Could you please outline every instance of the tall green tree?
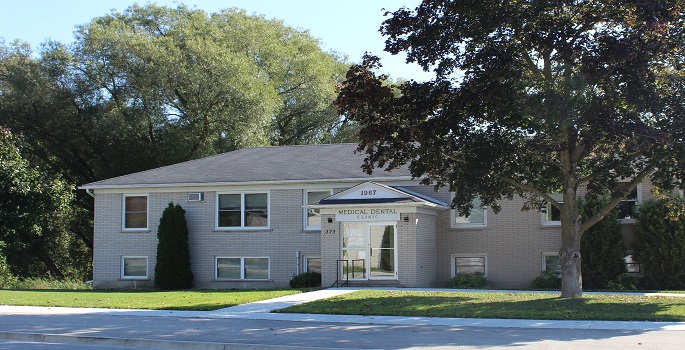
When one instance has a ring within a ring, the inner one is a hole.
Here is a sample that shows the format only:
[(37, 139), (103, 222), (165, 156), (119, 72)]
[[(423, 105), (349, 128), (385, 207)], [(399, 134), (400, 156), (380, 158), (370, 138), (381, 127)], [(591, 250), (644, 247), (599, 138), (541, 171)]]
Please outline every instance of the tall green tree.
[(89, 269), (89, 252), (82, 242), (70, 234), (68, 224), (73, 214), (71, 206), (73, 199), (73, 187), (60, 177), (51, 174), (30, 162), (21, 152), (27, 146), (21, 139), (16, 137), (8, 130), (0, 128), (0, 256), (4, 256), (10, 269), (14, 275), (24, 277), (48, 274), (56, 278), (68, 277), (84, 278)]
[[(615, 279), (625, 271), (625, 252), (623, 242), (623, 230), (620, 223), (618, 210), (612, 210), (598, 223), (588, 228), (581, 242), (581, 252), (583, 256), (583, 261), (581, 268), (584, 287), (598, 289), (607, 287), (608, 282)], [(581, 201), (580, 210), (583, 220), (587, 220), (603, 208), (606, 203), (606, 198), (593, 198), (586, 201)]]
[(685, 228), (685, 199), (681, 196), (674, 197), (661, 194), (655, 199), (642, 204), (639, 209), (636, 228), (637, 246), (635, 257), (640, 264), (640, 271), (643, 276), (642, 282), (645, 287), (652, 289), (685, 289)]
[(158, 229), (158, 234), (157, 259), (155, 267), (155, 286), (164, 290), (187, 289), (192, 288), (192, 283), (194, 276), (191, 267), (189, 245), (189, 233), (185, 216), (185, 210), (178, 204), (169, 203), (169, 205), (163, 212)]
[[(548, 201), (561, 212), (561, 243), (562, 297), (582, 296), (581, 261), (581, 237), (646, 178), (667, 189), (685, 178), (685, 128), (683, 89), (684, 1), (553, 1), (445, 0), (425, 1), (414, 10), (402, 8), (390, 14), (380, 30), (387, 37), (385, 50), (393, 53), (406, 52), (408, 60), (434, 70), (436, 78), (426, 83), (408, 82), (400, 85), (398, 94), (383, 83), (385, 77), (374, 74), (380, 59), (370, 56), (349, 71), (336, 103), (347, 117), (362, 124), (360, 150), (367, 153), (365, 168), (369, 173), (375, 168), (391, 169), (407, 163), (413, 175), (424, 179), (424, 183), (447, 187), (456, 194), (452, 203), (463, 216), (469, 213), (476, 198), (497, 213), (500, 201), (520, 195), (526, 202), (524, 209), (542, 209)], [(578, 208), (578, 192), (584, 187), (591, 196), (609, 195), (610, 200), (592, 216), (583, 220)], [(562, 193), (562, 201), (555, 200), (549, 193)]]

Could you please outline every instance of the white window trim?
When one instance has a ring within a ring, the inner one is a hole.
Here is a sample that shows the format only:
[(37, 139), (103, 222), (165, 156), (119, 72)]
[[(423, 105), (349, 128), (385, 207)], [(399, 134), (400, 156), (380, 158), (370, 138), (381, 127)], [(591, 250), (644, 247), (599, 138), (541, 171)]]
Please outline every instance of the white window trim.
[[(548, 215), (550, 210), (551, 211), (553, 207), (551, 203), (547, 203), (546, 206), (545, 212), (541, 213), (541, 226), (560, 227), (561, 225), (561, 221), (554, 221), (548, 220)], [(563, 202), (559, 203), (563, 205)]]
[[(635, 189), (637, 196), (636, 201), (635, 199), (636, 206), (635, 210), (637, 210), (642, 202), (642, 183), (639, 183)], [(636, 223), (635, 218), (619, 218), (619, 223), (626, 224), (632, 224)], [(619, 204), (623, 202), (625, 201), (620, 201)]]
[[(220, 231), (239, 231), (262, 230), (266, 230), (270, 229), (271, 217), (271, 198), (270, 191), (242, 191), (238, 192), (216, 192), (215, 209), (215, 230)], [(263, 226), (245, 227), (245, 194), (267, 194), (267, 226)], [(225, 227), (219, 226), (219, 195), (238, 194), (241, 196), (241, 226), (231, 227)]]
[[(148, 256), (123, 256), (121, 257), (120, 268), (120, 277), (121, 279), (132, 280), (145, 280), (149, 279), (149, 260)], [(125, 260), (128, 259), (142, 259), (143, 257), (146, 261), (146, 275), (144, 276), (125, 276)]]
[[(545, 211), (540, 213), (541, 215), (541, 225), (548, 227), (561, 227), (561, 221), (554, 221), (548, 220), (548, 216), (554, 206), (549, 202), (547, 200), (546, 204)], [(563, 204), (563, 194), (554, 192), (549, 194), (553, 199), (557, 199), (554, 197), (560, 197), (557, 200), (558, 203)]]
[(485, 264), (484, 268), (485, 272), (484, 277), (488, 278), (488, 259), (487, 254), (483, 253), (475, 253), (471, 254), (452, 254), (450, 258), (451, 272), (451, 277), (455, 277), (456, 275), (456, 269), (455, 258), (484, 258)]
[[(270, 257), (266, 256), (215, 256), (214, 270), (214, 274), (215, 280), (226, 281), (267, 281), (271, 279), (270, 272), (271, 274), (271, 261)], [(267, 259), (268, 263), (268, 274), (267, 278), (263, 279), (253, 279), (255, 278), (247, 279), (245, 277), (245, 259)], [(227, 278), (222, 278), (218, 276), (218, 259), (240, 259), (241, 267), (241, 278), (237, 279)]]
[(547, 266), (546, 265), (546, 259), (544, 259), (548, 256), (553, 256), (557, 257), (559, 256), (559, 252), (542, 252), (541, 266), (541, 270), (542, 272), (546, 271)]
[(306, 231), (320, 231), (322, 226), (308, 226), (308, 208), (306, 207), (308, 198), (308, 192), (328, 192), (330, 195), (334, 194), (332, 189), (322, 189), (318, 190), (314, 189), (312, 190), (304, 189), (303, 192), (303, 229)]
[[(451, 221), (450, 227), (453, 229), (480, 229), (488, 227), (488, 211), (487, 207), (483, 207), (483, 216), (484, 218), (483, 223), (457, 223), (456, 220), (458, 216), (456, 209), (450, 209), (450, 223)], [(455, 196), (452, 194), (452, 198)]]
[(309, 272), (309, 270), (308, 265), (309, 267), (308, 260), (311, 259), (317, 259), (322, 260), (321, 257), (322, 256), (305, 256), (304, 263), (304, 272)]
[[(149, 211), (150, 203), (149, 198), (149, 194), (122, 194), (122, 212), (121, 223), (122, 231), (148, 231), (149, 229), (150, 209)], [(126, 197), (146, 197), (146, 228), (126, 228)]]

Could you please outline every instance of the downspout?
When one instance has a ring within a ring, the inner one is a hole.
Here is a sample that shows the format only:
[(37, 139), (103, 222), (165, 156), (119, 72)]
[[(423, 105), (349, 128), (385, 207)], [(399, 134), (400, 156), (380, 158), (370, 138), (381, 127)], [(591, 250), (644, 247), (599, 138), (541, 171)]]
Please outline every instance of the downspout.
[(95, 198), (95, 196), (93, 192), (92, 193), (92, 189), (87, 188), (86, 191), (87, 194), (94, 198)]

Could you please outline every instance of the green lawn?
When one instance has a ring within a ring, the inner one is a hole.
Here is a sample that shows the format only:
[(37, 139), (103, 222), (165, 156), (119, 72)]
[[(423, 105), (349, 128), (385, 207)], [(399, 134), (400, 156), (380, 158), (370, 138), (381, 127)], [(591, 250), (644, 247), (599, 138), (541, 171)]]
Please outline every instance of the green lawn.
[(474, 318), (550, 319), (559, 320), (630, 320), (653, 321), (685, 321), (685, 298), (670, 297), (651, 297), (620, 295), (586, 295), (580, 299), (562, 299), (554, 294), (530, 293), (500, 293), (496, 292), (480, 293), (396, 291), (366, 290), (352, 293), (333, 298), (290, 307), (276, 312), (305, 313), (407, 316)]
[(239, 291), (235, 290), (223, 291), (196, 290), (182, 291), (168, 291), (134, 290), (129, 291), (113, 290), (0, 290), (0, 305), (40, 306), (97, 308), (136, 309), (169, 310), (212, 310), (293, 294), (300, 293), (300, 290), (271, 290)]

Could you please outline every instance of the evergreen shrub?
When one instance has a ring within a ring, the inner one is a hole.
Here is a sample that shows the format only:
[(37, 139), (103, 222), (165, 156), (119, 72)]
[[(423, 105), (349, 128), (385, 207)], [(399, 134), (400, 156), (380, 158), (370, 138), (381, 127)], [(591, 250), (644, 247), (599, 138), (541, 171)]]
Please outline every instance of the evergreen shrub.
[[(613, 210), (599, 222), (588, 229), (583, 235), (581, 242), (582, 263), (581, 268), (583, 288), (598, 289), (606, 288), (608, 283), (625, 272), (625, 250), (622, 241), (623, 235), (621, 226), (618, 220), (618, 210)], [(592, 216), (603, 207), (607, 200), (599, 198), (581, 201), (579, 209), (584, 220)]]
[(455, 276), (449, 280), (448, 284), (448, 288), (467, 289), (484, 289), (488, 288), (487, 278), (481, 273), (476, 273), (468, 274), (460, 273)]
[(627, 274), (622, 274), (614, 279), (608, 282), (607, 287), (608, 290), (617, 291), (635, 291), (639, 289), (640, 281), (638, 277)]
[(635, 230), (638, 244), (634, 257), (640, 264), (640, 271), (643, 277), (642, 281), (645, 287), (651, 289), (685, 289), (685, 201), (682, 196), (674, 197), (660, 195), (657, 199), (642, 203), (638, 211)]
[(530, 288), (536, 290), (560, 290), (562, 285), (561, 278), (558, 273), (547, 271), (543, 271), (540, 275), (533, 280), (530, 285)]
[(158, 229), (157, 262), (155, 268), (155, 286), (163, 290), (191, 289), (194, 277), (191, 268), (188, 241), (189, 236), (185, 214), (185, 210), (178, 204), (169, 203), (169, 205), (163, 212)]
[(308, 272), (302, 273), (294, 277), (290, 282), (290, 288), (311, 288), (320, 287), (322, 282), (322, 277), (320, 273), (315, 271)]

